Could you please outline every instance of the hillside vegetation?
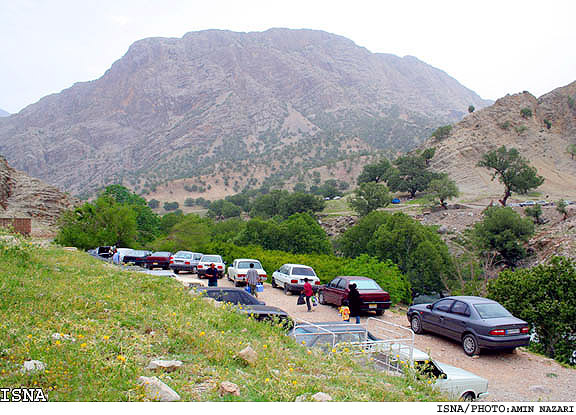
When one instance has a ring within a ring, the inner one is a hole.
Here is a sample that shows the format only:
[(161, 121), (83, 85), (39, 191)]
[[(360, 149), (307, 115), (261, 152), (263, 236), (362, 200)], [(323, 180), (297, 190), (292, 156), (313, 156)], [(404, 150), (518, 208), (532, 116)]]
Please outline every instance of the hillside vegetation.
[[(438, 400), (442, 397), (409, 377), (386, 377), (342, 353), (324, 354), (319, 351), (311, 351), (295, 343), (281, 327), (254, 321), (226, 307), (215, 306), (191, 294), (178, 283), (168, 278), (119, 271), (82, 253), (53, 248), (41, 249), (27, 243), (4, 238), (0, 244), (0, 376), (2, 387), (42, 387), (50, 401), (143, 401), (147, 399), (137, 380), (139, 376), (157, 376), (188, 401), (292, 401), (303, 394), (307, 400), (316, 392), (326, 392), (339, 401), (413, 401)], [(145, 368), (152, 358), (177, 359), (185, 363), (180, 369), (167, 375), (155, 373)], [(248, 344), (258, 353), (258, 362), (248, 366), (235, 356)], [(23, 361), (40, 360), (46, 364), (46, 371), (31, 374), (21, 372)], [(225, 380), (240, 386), (240, 396), (219, 396), (218, 385)], [(55, 333), (70, 335), (74, 340), (52, 338)]]

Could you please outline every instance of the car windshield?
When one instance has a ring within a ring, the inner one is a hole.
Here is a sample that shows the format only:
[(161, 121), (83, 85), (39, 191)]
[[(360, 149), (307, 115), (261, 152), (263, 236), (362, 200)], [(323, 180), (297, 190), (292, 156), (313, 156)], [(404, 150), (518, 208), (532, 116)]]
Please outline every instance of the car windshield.
[(238, 269), (246, 269), (250, 268), (250, 263), (254, 264), (254, 268), (257, 269), (262, 269), (262, 265), (257, 261), (242, 261), (238, 263)]
[(190, 253), (178, 253), (174, 255), (176, 256), (174, 257), (179, 258), (186, 259), (190, 259), (192, 258), (192, 254)]
[(360, 280), (356, 280), (350, 281), (350, 285), (352, 283), (356, 284), (358, 290), (381, 290), (380, 286), (374, 281), (369, 279), (364, 280), (364, 279)]
[(315, 277), (316, 275), (312, 269), (310, 268), (298, 267), (294, 267), (292, 270), (292, 275), (306, 276), (310, 276)]
[(474, 307), (477, 311), (482, 319), (498, 318), (503, 317), (509, 317), (512, 315), (504, 307), (497, 303), (484, 303), (482, 304), (475, 304)]
[(203, 258), (202, 256), (201, 262), (217, 263), (221, 263), (222, 261), (221, 257), (219, 256), (204, 256)]
[(148, 251), (134, 250), (132, 252), (128, 252), (126, 255), (126, 256), (130, 256), (139, 257), (148, 256), (150, 253)]

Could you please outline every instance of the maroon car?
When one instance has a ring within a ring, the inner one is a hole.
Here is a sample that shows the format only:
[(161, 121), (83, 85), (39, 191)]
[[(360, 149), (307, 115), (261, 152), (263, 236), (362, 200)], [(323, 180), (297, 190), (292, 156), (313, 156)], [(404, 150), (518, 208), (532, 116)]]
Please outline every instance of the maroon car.
[(341, 307), (343, 300), (347, 299), (349, 291), (349, 284), (355, 283), (359, 292), (362, 303), (362, 311), (375, 311), (377, 315), (382, 315), (385, 310), (390, 308), (391, 303), (389, 293), (385, 291), (373, 280), (369, 278), (360, 276), (341, 276), (333, 279), (331, 282), (320, 288), (318, 295), (319, 302), (322, 304), (333, 304)]
[(170, 257), (173, 255), (169, 252), (154, 252), (146, 258), (146, 268), (150, 269), (157, 268), (161, 268), (167, 270), (169, 269), (170, 261)]

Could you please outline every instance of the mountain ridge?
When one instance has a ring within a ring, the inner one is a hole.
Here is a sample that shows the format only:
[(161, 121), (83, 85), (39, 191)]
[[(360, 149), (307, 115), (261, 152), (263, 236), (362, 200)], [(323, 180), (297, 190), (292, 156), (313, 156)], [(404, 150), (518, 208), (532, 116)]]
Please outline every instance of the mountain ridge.
[[(0, 150), (14, 166), (75, 194), (90, 193), (111, 182), (120, 182), (141, 193), (151, 193), (158, 186), (172, 180), (208, 176), (216, 171), (242, 172), (236, 187), (261, 184), (268, 178), (284, 180), (307, 174), (310, 168), (356, 154), (381, 150), (396, 152), (408, 150), (421, 143), (436, 126), (461, 119), (470, 104), (480, 108), (489, 103), (441, 71), (414, 58), (372, 53), (341, 36), (314, 30), (271, 29), (264, 32), (243, 33), (214, 30), (188, 33), (181, 38), (150, 38), (139, 40), (97, 80), (78, 83), (58, 94), (53, 94), (0, 122)], [(265, 173), (260, 179), (250, 175), (250, 168), (257, 163)]]

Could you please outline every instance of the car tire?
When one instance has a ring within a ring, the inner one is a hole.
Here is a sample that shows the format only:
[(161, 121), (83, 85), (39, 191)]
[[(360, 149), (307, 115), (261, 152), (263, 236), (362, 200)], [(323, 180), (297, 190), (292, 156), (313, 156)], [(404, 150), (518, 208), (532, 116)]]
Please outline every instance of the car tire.
[(285, 296), (286, 295), (291, 295), (291, 294), (290, 290), (289, 290), (287, 285), (285, 284), (283, 288)]
[(384, 309), (377, 309), (376, 312), (376, 316), (382, 316), (384, 313)]
[(323, 292), (319, 292), (318, 295), (318, 299), (319, 303), (323, 305), (327, 305), (327, 301), (326, 303)]
[(413, 332), (417, 334), (423, 334), (424, 332), (423, 328), (422, 327), (422, 322), (421, 317), (416, 314), (410, 318), (410, 326)]
[(469, 392), (465, 392), (460, 398), (461, 401), (466, 401), (470, 402), (474, 400), (475, 398), (475, 396), (473, 392), (467, 391)]
[(476, 338), (473, 334), (469, 333), (463, 336), (462, 341), (462, 346), (464, 351), (468, 356), (472, 356), (477, 355), (480, 353), (480, 349), (478, 345), (478, 342)]
[(235, 287), (239, 287), (240, 285), (238, 281), (234, 281), (234, 285)]
[(272, 277), (271, 284), (272, 288), (277, 288), (278, 286), (275, 279), (273, 278)]
[(175, 274), (179, 274), (180, 271), (178, 269), (174, 269), (173, 271)]

